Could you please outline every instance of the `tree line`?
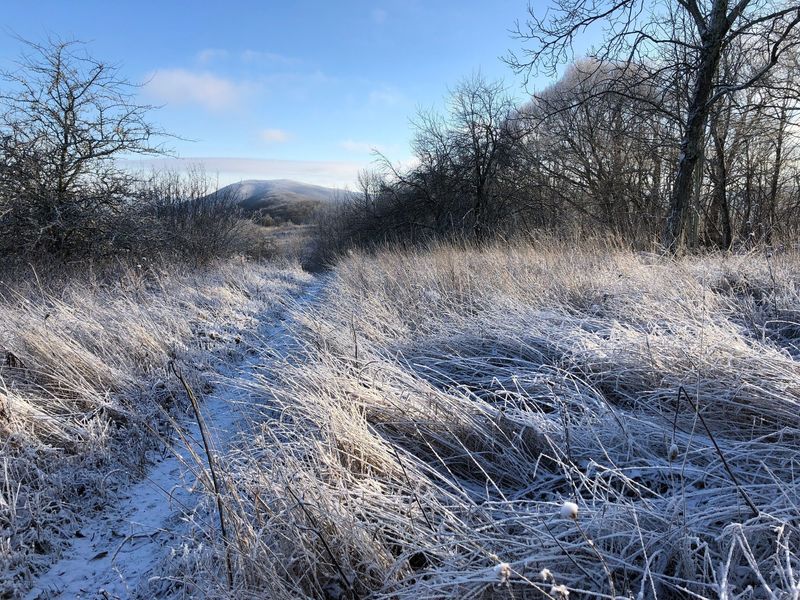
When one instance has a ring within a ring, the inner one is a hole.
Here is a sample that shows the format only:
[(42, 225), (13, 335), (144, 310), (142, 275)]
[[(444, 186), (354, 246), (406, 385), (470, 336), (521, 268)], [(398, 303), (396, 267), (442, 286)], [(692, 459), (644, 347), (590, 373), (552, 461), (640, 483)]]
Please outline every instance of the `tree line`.
[[(528, 82), (541, 73), (560, 77), (521, 103), (512, 99), (505, 85), (476, 74), (452, 88), (445, 111), (420, 111), (413, 120), (413, 165), (402, 167), (379, 154), (375, 168), (359, 176), (358, 191), (321, 215), (318, 226), (320, 255), (330, 257), (348, 246), (454, 238), (483, 243), (498, 237), (548, 233), (610, 234), (639, 245), (658, 243), (667, 250), (706, 247), (726, 249), (741, 245), (791, 241), (800, 223), (800, 169), (798, 165), (798, 101), (800, 94), (800, 4), (775, 0), (557, 0), (541, 15), (531, 6), (526, 20), (515, 27), (519, 48), (505, 59)], [(193, 258), (248, 251), (264, 241), (241, 216), (233, 200), (214, 195), (212, 181), (201, 174), (135, 176), (120, 167), (119, 158), (163, 153), (166, 134), (148, 120), (153, 107), (137, 102), (137, 89), (112, 65), (92, 58), (79, 42), (50, 40), (42, 44), (23, 42), (25, 52), (14, 68), (0, 74), (0, 246), (3, 256), (54, 256), (65, 259), (155, 251)], [(573, 41), (599, 35), (594, 51), (575, 58)]]
[[(515, 27), (521, 48), (505, 60), (528, 81), (535, 74), (560, 72), (560, 79), (521, 104), (513, 102), (503, 84), (476, 74), (462, 81), (450, 92), (445, 112), (423, 111), (412, 121), (414, 166), (401, 168), (382, 155), (374, 168), (359, 177), (360, 196), (326, 214), (320, 222), (321, 252), (331, 254), (349, 245), (455, 237), (481, 243), (494, 237), (536, 232), (610, 234), (642, 246), (657, 243), (667, 250), (704, 247), (727, 249), (740, 245), (791, 241), (800, 223), (800, 170), (798, 163), (798, 100), (800, 96), (800, 5), (796, 3), (740, 0), (667, 0), (656, 3), (640, 0), (557, 0), (542, 18), (530, 7), (527, 20)], [(595, 51), (576, 59), (571, 46), (577, 37), (600, 28), (604, 33)]]

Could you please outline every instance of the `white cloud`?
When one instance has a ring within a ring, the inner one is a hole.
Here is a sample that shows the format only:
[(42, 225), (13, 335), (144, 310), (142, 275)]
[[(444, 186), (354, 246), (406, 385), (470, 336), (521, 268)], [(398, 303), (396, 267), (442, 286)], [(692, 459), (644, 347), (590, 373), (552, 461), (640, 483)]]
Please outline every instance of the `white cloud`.
[(167, 170), (186, 171), (193, 167), (202, 166), (209, 175), (218, 175), (220, 186), (247, 179), (290, 179), (323, 186), (354, 189), (358, 172), (369, 165), (369, 162), (347, 161), (322, 161), (266, 159), (223, 157), (187, 157), (185, 158), (170, 158), (131, 160), (119, 160), (120, 166), (131, 171)]
[(198, 52), (196, 58), (199, 63), (204, 64), (217, 60), (226, 58), (229, 56), (229, 52), (225, 49), (207, 48)]
[(235, 107), (241, 102), (248, 91), (248, 85), (234, 82), (207, 72), (195, 72), (184, 69), (176, 68), (174, 69), (160, 69), (150, 74), (148, 83), (144, 87), (145, 93), (158, 102), (174, 105), (198, 105), (213, 111), (219, 111)]
[(280, 143), (288, 141), (291, 137), (289, 133), (284, 130), (278, 129), (265, 129), (260, 132), (260, 138), (264, 141), (270, 143)]
[(380, 145), (362, 141), (358, 141), (350, 139), (340, 141), (339, 147), (349, 152), (358, 153), (369, 153), (374, 150), (383, 151), (383, 149)]

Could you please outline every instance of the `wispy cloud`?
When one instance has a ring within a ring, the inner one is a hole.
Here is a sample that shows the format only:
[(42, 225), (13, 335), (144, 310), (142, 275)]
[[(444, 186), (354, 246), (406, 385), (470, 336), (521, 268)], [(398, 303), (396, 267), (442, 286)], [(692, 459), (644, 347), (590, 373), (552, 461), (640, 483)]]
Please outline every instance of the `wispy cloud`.
[(120, 166), (132, 171), (142, 171), (166, 169), (177, 171), (185, 171), (200, 165), (209, 174), (218, 176), (220, 186), (246, 179), (291, 179), (313, 184), (339, 188), (354, 187), (359, 171), (367, 166), (366, 162), (350, 161), (322, 161), (265, 159), (225, 157), (187, 157), (183, 158), (166, 158), (119, 161)]
[(270, 143), (282, 143), (287, 141), (292, 137), (287, 131), (279, 129), (265, 129), (260, 132), (260, 138), (264, 141)]
[(395, 106), (405, 102), (405, 96), (400, 91), (395, 88), (386, 86), (380, 88), (372, 90), (369, 94), (368, 99), (370, 104), (384, 106)]
[(226, 49), (208, 48), (202, 50), (197, 53), (196, 58), (198, 62), (205, 65), (216, 60), (226, 59), (230, 54)]
[(179, 68), (158, 70), (150, 74), (148, 82), (144, 88), (145, 93), (155, 101), (171, 105), (198, 105), (208, 110), (219, 111), (232, 108), (240, 104), (248, 91), (249, 85), (235, 82), (229, 79), (223, 78), (208, 72), (195, 72)]
[(376, 150), (382, 152), (384, 148), (380, 145), (362, 141), (358, 141), (350, 139), (346, 139), (339, 143), (339, 147), (349, 152), (366, 154)]

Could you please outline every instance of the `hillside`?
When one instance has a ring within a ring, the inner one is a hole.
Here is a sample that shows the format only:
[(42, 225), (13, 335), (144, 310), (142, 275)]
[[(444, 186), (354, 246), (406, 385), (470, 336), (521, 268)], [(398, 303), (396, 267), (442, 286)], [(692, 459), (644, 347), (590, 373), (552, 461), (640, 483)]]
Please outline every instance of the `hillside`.
[(336, 202), (350, 192), (284, 179), (276, 180), (246, 180), (223, 187), (214, 194), (218, 196), (235, 198), (238, 203), (248, 214), (259, 213), (264, 216), (269, 216), (274, 223), (292, 222), (298, 224), (307, 223), (317, 208), (324, 204)]

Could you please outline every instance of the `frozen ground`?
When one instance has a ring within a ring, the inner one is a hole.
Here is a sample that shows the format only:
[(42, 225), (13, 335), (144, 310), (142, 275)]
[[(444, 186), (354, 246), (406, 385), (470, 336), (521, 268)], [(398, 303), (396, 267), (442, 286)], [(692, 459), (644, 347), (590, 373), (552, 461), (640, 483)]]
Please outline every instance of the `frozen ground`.
[[(198, 460), (207, 465), (198, 424), (192, 417), (181, 424), (183, 431), (160, 456), (154, 456), (154, 464), (144, 480), (130, 488), (124, 496), (79, 530), (69, 549), (65, 551), (62, 558), (37, 580), (34, 587), (26, 596), (26, 600), (77, 599), (123, 599), (133, 597), (151, 575), (156, 567), (192, 526), (215, 527), (216, 523), (191, 523), (204, 512), (196, 510), (203, 496), (203, 485)], [(247, 408), (247, 390), (257, 371), (263, 353), (287, 342), (286, 330), (281, 317), (277, 322), (265, 323), (252, 350), (243, 362), (220, 373), (216, 380), (214, 390), (201, 401), (201, 413), (210, 435), (212, 449), (220, 452), (234, 439)], [(309, 285), (304, 295), (295, 301), (301, 305), (312, 300), (320, 292), (322, 281)]]

